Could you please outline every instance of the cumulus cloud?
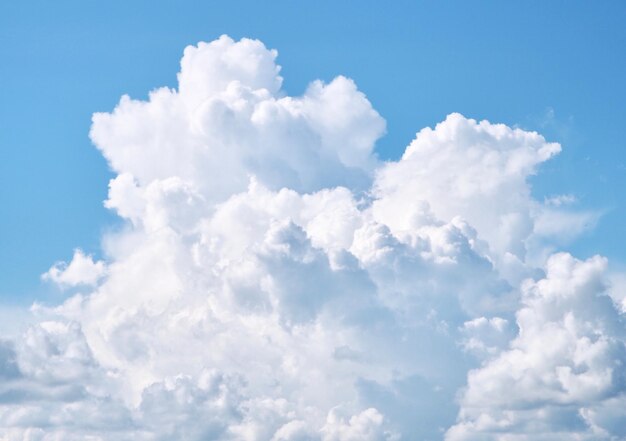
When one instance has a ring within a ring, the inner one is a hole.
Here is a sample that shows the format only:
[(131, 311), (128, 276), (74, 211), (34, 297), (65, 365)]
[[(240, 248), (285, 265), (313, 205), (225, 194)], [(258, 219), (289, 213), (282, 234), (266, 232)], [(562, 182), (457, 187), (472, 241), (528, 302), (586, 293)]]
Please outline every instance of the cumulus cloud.
[(273, 189), (287, 187), (300, 191), (309, 191), (339, 185), (364, 186), (376, 162), (373, 150), (376, 140), (384, 133), (385, 123), (353, 81), (344, 77), (338, 77), (328, 84), (313, 82), (302, 97), (288, 97), (280, 89), (283, 80), (279, 75), (280, 67), (275, 64), (276, 51), (266, 49), (260, 41), (246, 39), (236, 42), (224, 35), (218, 40), (186, 48), (181, 63), (178, 90), (163, 88), (152, 91), (147, 102), (134, 100), (125, 95), (112, 113), (94, 114), (90, 137), (118, 174), (128, 173), (143, 187), (154, 181), (175, 177), (194, 184), (212, 203), (223, 201), (233, 194), (245, 190), (251, 175), (257, 176)]
[(386, 124), (352, 80), (340, 76), (326, 84), (315, 80), (301, 97), (284, 93), (276, 53), (255, 40), (223, 38), (184, 49), (177, 89), (157, 88), (145, 102), (124, 96), (112, 112), (95, 114), (90, 136), (115, 173), (105, 205), (125, 220), (125, 227), (103, 238), (105, 263), (76, 250), (71, 263), (57, 263), (42, 277), (65, 287), (84, 287), (59, 305), (34, 308), (35, 321), (20, 338), (0, 342), (0, 440), (27, 439), (325, 441), (443, 439), (552, 439), (573, 436), (617, 439), (624, 395), (624, 341), (622, 317), (605, 291), (605, 261), (600, 257), (581, 262), (564, 253), (545, 258), (559, 238), (559, 226), (580, 225), (585, 214), (561, 203), (534, 200), (527, 179), (561, 149), (538, 134), (452, 114), (435, 127), (421, 130), (399, 161), (380, 162), (373, 149)]
[(468, 375), (468, 385), (463, 394), (459, 423), (449, 430), (446, 439), (453, 440), (494, 439), (617, 439), (611, 436), (624, 435), (623, 431), (614, 431), (625, 415), (621, 406), (626, 396), (626, 349), (624, 345), (625, 323), (607, 294), (604, 278), (606, 260), (597, 256), (584, 261), (578, 261), (567, 253), (553, 255), (547, 262), (545, 279), (529, 281), (523, 286), (522, 305), (516, 314), (519, 333), (502, 352)]
[(93, 257), (89, 255), (85, 255), (82, 250), (76, 248), (72, 259), (68, 265), (66, 262), (56, 262), (47, 272), (42, 275), (42, 279), (46, 281), (50, 281), (61, 287), (71, 287), (79, 285), (94, 285), (105, 274), (105, 264), (101, 261), (94, 262)]
[[(548, 142), (538, 134), (484, 121), (478, 122), (458, 114), (451, 114), (433, 129), (425, 128), (418, 133), (416, 139), (409, 145), (400, 161), (389, 163), (378, 171), (374, 188), (379, 200), (373, 206), (379, 220), (391, 226), (396, 234), (411, 231), (427, 220), (424, 202), (435, 218), (449, 221), (458, 215), (468, 221), (483, 239), (487, 240), (495, 253), (512, 255), (523, 260), (527, 251), (526, 243), (533, 230), (537, 213), (540, 209), (530, 195), (528, 177), (536, 172), (537, 166), (559, 152), (561, 148), (558, 144)], [(406, 207), (407, 200), (414, 206)]]

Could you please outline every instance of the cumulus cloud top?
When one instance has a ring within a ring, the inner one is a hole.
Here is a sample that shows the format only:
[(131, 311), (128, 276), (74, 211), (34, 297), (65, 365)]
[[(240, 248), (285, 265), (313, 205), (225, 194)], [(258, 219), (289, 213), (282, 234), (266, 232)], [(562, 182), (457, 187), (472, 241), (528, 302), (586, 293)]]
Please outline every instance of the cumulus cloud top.
[(544, 228), (546, 217), (567, 226), (582, 213), (555, 200), (571, 200), (570, 195), (539, 203), (531, 194), (527, 178), (561, 149), (538, 134), (452, 114), (435, 127), (421, 130), (400, 160), (381, 163), (373, 152), (376, 141), (385, 131), (385, 123), (353, 81), (341, 76), (327, 84), (315, 80), (301, 97), (289, 97), (282, 90), (275, 52), (256, 40), (222, 38), (185, 49), (177, 89), (156, 89), (145, 102), (123, 97), (113, 112), (94, 115), (91, 136), (115, 172), (105, 204), (127, 222), (125, 228), (104, 238), (106, 262), (97, 262), (77, 249), (70, 264), (55, 264), (43, 277), (61, 285), (86, 287), (58, 306), (35, 308), (37, 319), (20, 339), (0, 342), (0, 439), (27, 439), (325, 441), (471, 439), (620, 439), (624, 434), (619, 422), (626, 396), (623, 317), (613, 303), (623, 298), (610, 291), (603, 258), (580, 261), (567, 254), (551, 254), (553, 230)]
[(353, 81), (339, 76), (327, 85), (316, 80), (301, 98), (285, 96), (281, 89), (280, 67), (275, 64), (276, 51), (268, 50), (260, 41), (244, 39), (236, 43), (225, 35), (218, 40), (186, 48), (182, 59), (178, 90), (163, 88), (152, 91), (147, 102), (133, 100), (125, 95), (113, 112), (94, 114), (91, 138), (118, 174), (130, 173), (142, 186), (157, 180), (178, 177), (194, 185), (213, 202), (223, 201), (231, 195), (244, 190), (251, 175), (257, 176), (272, 188), (279, 189), (285, 186), (301, 191), (310, 191), (342, 184), (364, 186), (376, 160), (373, 150), (376, 140), (384, 133), (385, 123)]

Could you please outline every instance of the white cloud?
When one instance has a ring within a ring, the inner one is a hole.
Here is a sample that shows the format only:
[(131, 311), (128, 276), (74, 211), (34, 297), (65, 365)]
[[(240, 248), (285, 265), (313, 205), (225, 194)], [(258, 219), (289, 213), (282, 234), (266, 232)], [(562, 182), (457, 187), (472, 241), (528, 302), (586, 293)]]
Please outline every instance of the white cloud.
[(104, 262), (100, 261), (94, 262), (93, 257), (89, 255), (85, 255), (82, 250), (76, 249), (70, 263), (60, 262), (55, 263), (47, 272), (42, 275), (42, 280), (50, 281), (62, 287), (71, 287), (79, 285), (94, 285), (104, 275), (106, 270)]
[(353, 415), (347, 420), (339, 415), (337, 410), (332, 410), (329, 414), (326, 425), (322, 428), (323, 436), (323, 441), (379, 441), (396, 439), (396, 435), (383, 430), (384, 417), (375, 409), (369, 408), (357, 415)]
[(561, 195), (557, 195), (550, 197), (543, 198), (546, 205), (560, 207), (558, 206), (570, 205), (578, 201), (575, 195), (569, 194), (565, 194)]
[[(498, 267), (505, 266), (507, 259), (525, 260), (528, 252), (535, 255), (538, 251), (531, 249), (534, 234), (550, 235), (558, 232), (553, 229), (568, 222), (578, 233), (589, 218), (578, 216), (571, 220), (573, 215), (554, 209), (547, 214), (545, 206), (532, 199), (528, 178), (536, 172), (539, 165), (560, 152), (560, 145), (548, 142), (539, 134), (484, 121), (480, 122), (453, 113), (433, 129), (425, 128), (418, 133), (416, 139), (409, 145), (400, 161), (388, 163), (377, 171), (374, 189), (378, 199), (373, 206), (376, 219), (389, 225), (395, 234), (413, 234), (423, 223), (430, 224), (433, 217), (447, 221), (461, 215), (476, 230), (480, 238), (487, 242)], [(551, 224), (553, 230), (547, 231)]]
[[(504, 440), (516, 435), (516, 439), (557, 439), (569, 437), (593, 440), (614, 439), (616, 422), (613, 418), (621, 418), (623, 414), (619, 405), (626, 397), (624, 321), (605, 292), (604, 275), (606, 260), (596, 256), (584, 262), (578, 261), (568, 254), (556, 254), (547, 262), (546, 277), (536, 282), (529, 282), (523, 287), (522, 308), (515, 314), (520, 333), (510, 343), (508, 348), (479, 368), (468, 373), (468, 386), (462, 397), (458, 424), (449, 431), (446, 439), (453, 440), (477, 439)], [(605, 418), (598, 418), (600, 412)]]
[(489, 319), (485, 317), (478, 317), (464, 323), (461, 332), (465, 337), (462, 342), (464, 349), (471, 353), (474, 353), (480, 357), (486, 358), (492, 355), (496, 354), (504, 348), (512, 338), (512, 330), (510, 324), (507, 320), (500, 317), (493, 317)]
[[(250, 175), (255, 175), (271, 188), (279, 189), (284, 186), (298, 190), (315, 190), (339, 184), (366, 187), (368, 176), (376, 162), (373, 152), (374, 143), (385, 131), (385, 123), (352, 81), (339, 76), (328, 84), (314, 82), (302, 97), (286, 97), (280, 90), (282, 79), (278, 74), (280, 69), (274, 62), (277, 53), (266, 49), (259, 41), (244, 39), (236, 43), (225, 35), (218, 40), (187, 48), (181, 62), (178, 91), (163, 88), (152, 91), (148, 102), (136, 101), (125, 95), (112, 113), (94, 114), (91, 138), (118, 174), (130, 174), (143, 187), (156, 180), (177, 177), (196, 186), (211, 202), (221, 201), (246, 188)], [(118, 197), (130, 197), (120, 190)], [(116, 200), (110, 204), (117, 207), (120, 202)]]
[[(400, 161), (380, 163), (374, 152), (375, 141), (384, 133), (385, 123), (352, 81), (340, 76), (329, 83), (313, 82), (302, 97), (288, 97), (282, 89), (275, 53), (258, 41), (223, 38), (185, 49), (177, 89), (155, 89), (146, 102), (124, 97), (112, 112), (94, 115), (91, 137), (116, 172), (105, 205), (127, 221), (124, 228), (103, 238), (106, 265), (77, 250), (70, 264), (55, 264), (43, 277), (63, 286), (81, 285), (86, 289), (57, 306), (34, 308), (34, 323), (20, 338), (0, 343), (0, 439), (28, 439), (324, 441), (440, 439), (446, 431), (451, 439), (498, 439), (497, 433), (550, 437), (569, 427), (569, 433), (615, 435), (624, 386), (618, 380), (624, 338), (618, 331), (621, 319), (608, 297), (601, 297), (603, 259), (580, 262), (561, 254), (550, 258), (544, 274), (542, 258), (558, 239), (559, 226), (577, 226), (580, 213), (533, 199), (526, 179), (561, 148), (536, 134), (453, 114), (433, 129), (421, 130)], [(543, 346), (546, 331), (556, 336), (550, 350)]]

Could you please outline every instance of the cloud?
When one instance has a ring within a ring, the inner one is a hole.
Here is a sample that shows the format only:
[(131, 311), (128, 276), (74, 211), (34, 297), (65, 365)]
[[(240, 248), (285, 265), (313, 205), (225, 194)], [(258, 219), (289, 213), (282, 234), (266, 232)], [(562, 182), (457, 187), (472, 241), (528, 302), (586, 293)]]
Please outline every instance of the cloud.
[[(326, 84), (315, 80), (302, 96), (290, 97), (283, 90), (275, 53), (256, 40), (222, 38), (185, 49), (177, 89), (157, 88), (145, 102), (124, 97), (112, 112), (94, 114), (91, 137), (114, 171), (105, 205), (125, 220), (125, 227), (103, 238), (105, 261), (96, 261), (77, 249), (70, 264), (56, 263), (43, 277), (64, 287), (81, 286), (81, 291), (59, 305), (34, 307), (32, 323), (21, 337), (0, 344), (0, 440), (28, 439), (324, 441), (439, 439), (508, 439), (507, 435), (537, 439), (572, 435), (604, 437), (622, 436), (617, 423), (623, 401), (621, 316), (604, 290), (602, 257), (583, 262), (561, 253), (548, 257), (563, 227), (581, 224), (581, 211), (533, 199), (527, 179), (561, 149), (538, 134), (452, 114), (435, 127), (421, 130), (399, 161), (379, 162), (373, 149), (386, 124), (352, 80), (340, 76)], [(545, 332), (556, 337), (549, 348), (543, 346)]]
[(626, 397), (626, 373), (624, 369), (626, 358), (624, 317), (620, 316), (606, 290), (604, 276), (606, 260), (597, 256), (584, 261), (578, 261), (567, 253), (553, 255), (547, 262), (546, 277), (537, 281), (529, 281), (523, 286), (522, 305), (515, 316), (520, 333), (509, 344), (507, 348), (468, 375), (468, 385), (462, 396), (459, 422), (446, 434), (448, 440), (503, 439), (516, 435), (515, 439), (550, 439), (575, 437), (579, 439), (611, 439), (610, 434), (616, 435), (617, 418), (623, 418), (622, 407), (617, 407)]
[[(458, 215), (468, 221), (497, 254), (509, 253), (523, 260), (527, 251), (526, 243), (533, 230), (538, 204), (531, 197), (527, 178), (536, 172), (537, 166), (559, 152), (561, 148), (558, 144), (548, 142), (539, 134), (511, 128), (504, 125), (468, 119), (459, 114), (451, 114), (433, 129), (427, 128), (420, 131), (414, 141), (409, 145), (400, 161), (390, 163), (378, 170), (374, 187), (378, 199), (374, 204), (374, 211), (378, 219), (390, 225), (396, 234), (413, 230), (423, 221), (426, 206), (436, 218), (449, 221)], [(407, 207), (407, 200), (412, 205)]]
[(163, 88), (152, 91), (147, 103), (124, 96), (112, 113), (96, 113), (93, 118), (91, 138), (118, 174), (128, 173), (143, 187), (154, 181), (175, 177), (194, 184), (211, 202), (225, 201), (232, 194), (245, 190), (250, 175), (255, 175), (274, 190), (285, 186), (300, 191), (310, 191), (342, 184), (365, 186), (376, 161), (373, 151), (376, 140), (384, 133), (385, 123), (353, 81), (339, 76), (329, 83), (313, 82), (302, 97), (288, 97), (280, 89), (282, 79), (278, 74), (280, 69), (275, 63), (276, 51), (267, 50), (260, 41), (246, 39), (236, 42), (224, 35), (218, 40), (186, 48), (182, 59), (178, 90)]
[(104, 262), (100, 261), (94, 262), (92, 256), (84, 254), (82, 250), (76, 249), (70, 263), (60, 262), (55, 263), (47, 272), (42, 275), (42, 279), (46, 281), (50, 281), (62, 287), (71, 287), (79, 285), (94, 285), (104, 275), (106, 270)]
[(334, 409), (328, 416), (326, 425), (322, 429), (324, 441), (372, 441), (398, 439), (394, 434), (382, 430), (384, 419), (382, 415), (374, 408), (369, 408), (356, 415), (352, 416), (347, 420), (338, 415)]

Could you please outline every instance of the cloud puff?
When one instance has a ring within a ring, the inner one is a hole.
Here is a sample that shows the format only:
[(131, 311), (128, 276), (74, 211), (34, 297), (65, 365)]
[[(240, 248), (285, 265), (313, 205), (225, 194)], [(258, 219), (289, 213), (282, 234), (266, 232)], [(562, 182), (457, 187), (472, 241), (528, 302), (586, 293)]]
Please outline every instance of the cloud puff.
[(118, 174), (129, 173), (143, 186), (155, 180), (177, 177), (194, 184), (212, 202), (222, 201), (232, 194), (245, 190), (250, 175), (256, 175), (272, 188), (279, 189), (285, 186), (301, 191), (315, 190), (340, 184), (363, 185), (376, 162), (373, 152), (375, 142), (384, 133), (385, 123), (351, 79), (338, 77), (328, 84), (313, 82), (302, 97), (288, 97), (280, 89), (282, 79), (278, 74), (280, 69), (275, 63), (276, 51), (267, 50), (260, 41), (246, 39), (236, 42), (224, 35), (216, 41), (186, 48), (182, 59), (178, 90), (163, 88), (152, 91), (147, 102), (133, 100), (125, 95), (113, 112), (94, 114), (90, 137)]
[(55, 263), (47, 272), (42, 275), (42, 280), (50, 281), (62, 287), (71, 287), (79, 285), (95, 285), (104, 274), (106, 270), (104, 262), (100, 261), (94, 262), (93, 257), (89, 255), (85, 255), (82, 250), (76, 248), (72, 259), (69, 264), (62, 262)]
[[(276, 53), (255, 40), (223, 38), (185, 49), (177, 89), (156, 89), (145, 102), (123, 97), (113, 112), (94, 115), (91, 136), (115, 172), (105, 204), (127, 222), (123, 228), (102, 238), (106, 264), (76, 251), (70, 264), (57, 264), (43, 277), (65, 286), (82, 285), (86, 288), (57, 306), (34, 308), (35, 322), (20, 338), (0, 344), (0, 439), (28, 439), (324, 441), (442, 439), (500, 439), (570, 435), (606, 437), (622, 436), (617, 421), (624, 398), (622, 318), (604, 293), (602, 258), (581, 262), (563, 253), (543, 260), (557, 231), (540, 227), (549, 212), (553, 223), (571, 226), (573, 209), (533, 200), (527, 178), (561, 148), (537, 134), (452, 114), (434, 128), (421, 130), (399, 161), (379, 162), (373, 149), (386, 124), (351, 80), (340, 76), (329, 83), (313, 82), (302, 96), (291, 97), (282, 92)], [(546, 332), (556, 337), (550, 347), (543, 345)]]
[(516, 314), (519, 332), (506, 349), (479, 368), (468, 373), (468, 386), (463, 394), (459, 423), (448, 432), (447, 440), (492, 439), (541, 439), (571, 438), (584, 439), (614, 439), (610, 435), (624, 435), (623, 430), (614, 430), (625, 415), (621, 406), (626, 396), (626, 358), (624, 317), (620, 316), (606, 290), (604, 278), (606, 260), (597, 256), (585, 261), (578, 261), (568, 254), (553, 255), (546, 264), (546, 277), (538, 281), (529, 281), (523, 286), (522, 305)]
[(527, 240), (532, 233), (538, 204), (531, 198), (527, 178), (536, 172), (537, 166), (559, 152), (561, 147), (555, 143), (549, 143), (537, 133), (510, 128), (505, 125), (467, 119), (459, 114), (451, 114), (433, 129), (425, 128), (418, 133), (416, 139), (409, 145), (400, 161), (389, 163), (378, 171), (374, 189), (379, 199), (374, 205), (374, 209), (380, 219), (393, 227), (394, 231), (410, 231), (420, 224), (424, 205), (406, 207), (407, 201), (417, 204), (427, 203), (433, 215), (442, 220), (450, 220), (459, 215), (471, 224), (482, 238), (488, 241), (494, 252), (511, 254), (521, 259), (525, 258)]

